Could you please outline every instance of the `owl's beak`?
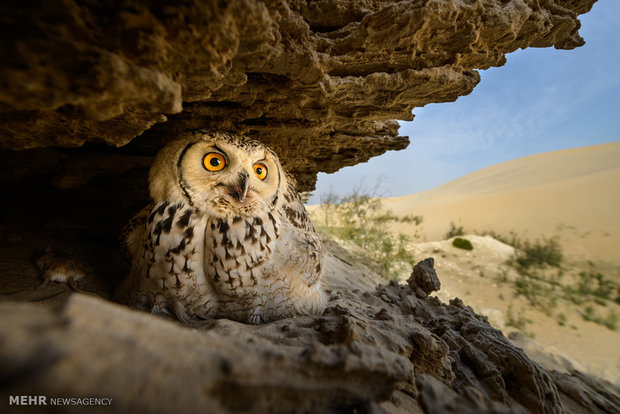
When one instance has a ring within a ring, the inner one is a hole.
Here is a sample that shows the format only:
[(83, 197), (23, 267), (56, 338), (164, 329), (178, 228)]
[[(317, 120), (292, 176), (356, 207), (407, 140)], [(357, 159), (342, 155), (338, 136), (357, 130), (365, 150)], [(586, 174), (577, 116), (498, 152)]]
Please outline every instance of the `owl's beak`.
[(238, 179), (239, 179), (237, 183), (229, 186), (230, 194), (240, 202), (244, 202), (246, 198), (248, 190), (249, 184), (248, 180), (249, 176), (247, 172), (244, 171), (239, 173)]

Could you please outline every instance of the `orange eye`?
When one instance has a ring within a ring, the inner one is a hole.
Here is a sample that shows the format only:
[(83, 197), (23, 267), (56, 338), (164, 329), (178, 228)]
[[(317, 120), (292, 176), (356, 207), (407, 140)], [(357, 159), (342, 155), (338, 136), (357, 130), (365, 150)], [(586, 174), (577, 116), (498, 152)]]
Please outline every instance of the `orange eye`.
[(267, 167), (267, 166), (261, 163), (258, 163), (254, 165), (254, 171), (257, 176), (260, 180), (264, 180), (266, 177), (268, 172)]
[(205, 155), (203, 161), (203, 165), (208, 171), (215, 172), (222, 170), (226, 165), (225, 159), (223, 155), (215, 152), (212, 152)]

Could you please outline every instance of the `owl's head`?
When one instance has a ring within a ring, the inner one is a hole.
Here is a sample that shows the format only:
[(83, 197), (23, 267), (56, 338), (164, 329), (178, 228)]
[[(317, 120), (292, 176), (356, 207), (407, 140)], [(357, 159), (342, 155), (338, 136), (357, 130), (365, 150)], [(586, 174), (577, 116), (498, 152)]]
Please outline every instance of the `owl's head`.
[(257, 211), (273, 210), (287, 185), (286, 178), (275, 153), (259, 142), (226, 133), (199, 130), (190, 132), (165, 146), (157, 155), (149, 175), (151, 197), (156, 201), (186, 202), (199, 209), (208, 211), (214, 215), (223, 217), (238, 216), (252, 216)]

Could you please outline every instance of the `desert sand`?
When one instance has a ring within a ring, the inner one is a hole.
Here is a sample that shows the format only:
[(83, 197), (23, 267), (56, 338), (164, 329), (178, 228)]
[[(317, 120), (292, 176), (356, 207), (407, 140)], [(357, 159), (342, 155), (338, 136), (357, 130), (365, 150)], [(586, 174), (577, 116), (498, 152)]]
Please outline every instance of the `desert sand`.
[[(514, 254), (516, 249), (488, 236), (464, 235), (475, 246), (471, 252), (452, 247), (452, 239), (447, 240), (412, 244), (411, 249), (416, 259), (434, 256), (436, 269), (442, 285), (436, 296), (446, 304), (455, 296), (461, 299), (478, 313), (487, 316), (491, 324), (504, 332), (507, 337), (527, 352), (529, 357), (547, 368), (565, 372), (575, 369), (620, 385), (620, 332), (611, 330), (604, 326), (583, 320), (579, 307), (561, 300), (555, 308), (545, 311), (533, 306), (522, 296), (515, 295), (514, 286), (508, 283), (500, 283), (500, 278), (504, 276), (513, 281), (518, 277), (516, 270), (505, 264)], [(507, 317), (510, 308), (515, 318), (521, 316), (530, 320), (522, 331), (508, 324)], [(556, 316), (560, 313), (566, 315), (566, 323), (562, 326), (558, 324)], [(618, 305), (610, 304), (606, 308), (612, 307), (618, 312)], [(404, 274), (399, 281), (403, 282), (408, 278)]]
[[(616, 283), (620, 280), (620, 142), (552, 152), (525, 157), (489, 167), (464, 176), (431, 190), (407, 196), (384, 199), (384, 206), (398, 215), (423, 215), (424, 221), (419, 232), (424, 243), (413, 243), (411, 248), (417, 258), (434, 254), (443, 286), (438, 295), (444, 302), (457, 295), (477, 311), (488, 316), (490, 321), (527, 350), (531, 357), (559, 369), (566, 364), (593, 375), (616, 383), (620, 382), (620, 334), (581, 318), (581, 310), (561, 302), (555, 313), (563, 312), (569, 318), (565, 326), (559, 326), (552, 316), (528, 304), (524, 297), (515, 297), (513, 288), (496, 283), (501, 272), (515, 272), (504, 263), (513, 253), (512, 248), (490, 238), (467, 236), (476, 246), (472, 252), (459, 251), (444, 239), (452, 221), (469, 233), (491, 231), (507, 236), (511, 231), (528, 240), (557, 237), (565, 255), (565, 268), (579, 267), (589, 262), (595, 263), (597, 270)], [(527, 324), (526, 333), (534, 337), (534, 342), (521, 335), (512, 334), (516, 329), (505, 324), (509, 305), (515, 313), (532, 321)]]
[(472, 173), (430, 190), (406, 196), (384, 199), (384, 206), (398, 215), (414, 214), (423, 216), (422, 241), (443, 240), (451, 222), (463, 226), (466, 232), (481, 232), (491, 230), (504, 235), (514, 231), (523, 238), (532, 240), (540, 238), (558, 236), (564, 251), (570, 261), (581, 262), (589, 260), (616, 265), (620, 265), (620, 142), (552, 152), (530, 156), (495, 165)]
[[(411, 242), (408, 248), (417, 261), (433, 256), (442, 285), (437, 295), (444, 303), (455, 297), (460, 298), (477, 312), (488, 317), (490, 322), (527, 351), (530, 357), (548, 368), (559, 370), (575, 369), (620, 384), (620, 332), (583, 319), (584, 306), (597, 304), (586, 303), (578, 306), (561, 298), (553, 309), (542, 310), (530, 304), (525, 297), (516, 295), (514, 282), (519, 276), (515, 269), (505, 263), (516, 253), (514, 248), (488, 236), (484, 237), (473, 234), (492, 231), (508, 238), (513, 231), (524, 241), (557, 237), (563, 249), (562, 283), (576, 280), (580, 271), (593, 270), (616, 282), (620, 282), (620, 142), (538, 154), (495, 165), (464, 176), (428, 191), (406, 196), (383, 199), (383, 207), (400, 216), (423, 215), (423, 223), (419, 226), (403, 223), (393, 224), (393, 230), (411, 235), (417, 232), (419, 237)], [(446, 237), (451, 222), (463, 227), (475, 249), (470, 252), (455, 248)], [(602, 315), (613, 313), (620, 314), (620, 305), (610, 302), (596, 310)], [(527, 321), (524, 327), (517, 328), (509, 323), (509, 311), (515, 319), (522, 318)], [(315, 205), (308, 209), (318, 218)], [(402, 274), (399, 280), (404, 283), (409, 274)], [(562, 324), (558, 323), (559, 314), (567, 319)], [(500, 283), (502, 277), (513, 283)]]

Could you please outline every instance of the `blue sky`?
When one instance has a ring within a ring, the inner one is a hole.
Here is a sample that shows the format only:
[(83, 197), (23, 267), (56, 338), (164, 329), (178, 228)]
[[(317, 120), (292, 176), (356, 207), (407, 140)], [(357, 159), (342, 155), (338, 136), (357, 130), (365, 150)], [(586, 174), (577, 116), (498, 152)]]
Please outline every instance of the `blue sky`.
[(481, 81), (471, 94), (451, 103), (432, 104), (414, 109), (415, 119), (411, 122), (401, 122), (400, 135), (408, 135), (412, 142), (406, 150), (389, 152), (368, 162), (345, 168), (333, 174), (319, 174), (317, 186), (309, 203), (318, 203), (320, 195), (331, 190), (343, 196), (362, 181), (373, 187), (378, 176), (383, 177), (381, 185), (383, 196), (400, 196), (426, 190), (487, 166), (537, 153), (609, 142), (620, 141), (620, 43), (617, 39), (620, 32), (620, 0), (599, 0), (590, 12), (580, 17), (582, 24), (580, 33), (587, 43), (580, 48), (566, 51), (549, 48), (519, 50), (507, 56), (507, 63), (502, 67), (481, 71)]

